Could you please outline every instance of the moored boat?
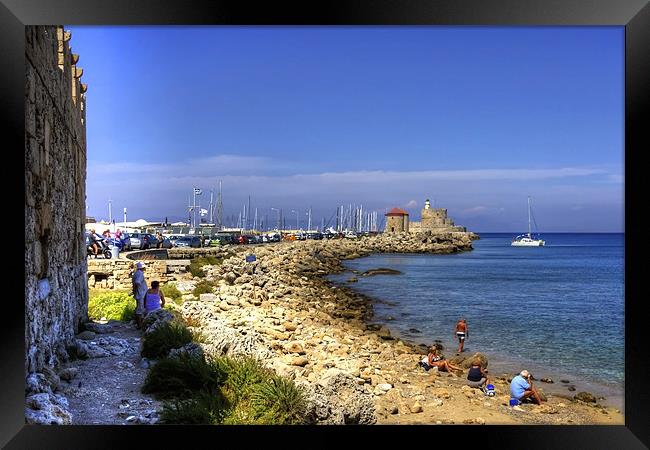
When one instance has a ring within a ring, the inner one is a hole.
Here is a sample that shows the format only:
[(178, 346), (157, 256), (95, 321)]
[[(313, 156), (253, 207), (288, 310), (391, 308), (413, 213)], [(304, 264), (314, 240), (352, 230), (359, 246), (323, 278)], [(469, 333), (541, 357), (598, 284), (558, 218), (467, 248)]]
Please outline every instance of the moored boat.
[(528, 233), (516, 236), (511, 242), (511, 246), (534, 247), (544, 246), (546, 242), (538, 237), (533, 237), (531, 230), (531, 206), (530, 195), (528, 198)]

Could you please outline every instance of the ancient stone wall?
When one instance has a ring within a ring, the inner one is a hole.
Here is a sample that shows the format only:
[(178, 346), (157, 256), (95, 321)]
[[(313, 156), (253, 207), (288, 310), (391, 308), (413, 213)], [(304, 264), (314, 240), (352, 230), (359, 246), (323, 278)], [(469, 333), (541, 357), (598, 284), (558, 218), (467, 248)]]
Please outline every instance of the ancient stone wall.
[(44, 366), (55, 366), (61, 358), (68, 357), (64, 347), (71, 342), (80, 324), (87, 320), (86, 252), (83, 231), (85, 211), (86, 156), (85, 95), (86, 87), (79, 82), (83, 70), (77, 66), (78, 56), (72, 53), (69, 45), (70, 35), (59, 26), (27, 26), (25, 39), (26, 75), (25, 106), (25, 371), (30, 372), (40, 371)]
[(448, 217), (446, 208), (429, 208), (427, 204), (424, 209), (421, 210), (421, 222), (410, 222), (410, 232), (421, 232), (425, 231), (440, 232), (448, 232), (452, 231), (461, 232), (466, 232), (466, 228), (461, 226), (456, 226), (451, 218)]
[[(88, 259), (88, 287), (92, 288), (111, 289), (132, 289), (132, 284), (131, 279), (134, 269), (135, 261), (124, 259), (98, 259)], [(163, 284), (170, 281), (177, 281), (185, 279), (191, 279), (192, 275), (188, 272), (189, 260), (156, 260), (152, 261), (144, 261), (146, 265), (145, 273), (145, 279), (148, 285), (155, 280), (159, 281)]]

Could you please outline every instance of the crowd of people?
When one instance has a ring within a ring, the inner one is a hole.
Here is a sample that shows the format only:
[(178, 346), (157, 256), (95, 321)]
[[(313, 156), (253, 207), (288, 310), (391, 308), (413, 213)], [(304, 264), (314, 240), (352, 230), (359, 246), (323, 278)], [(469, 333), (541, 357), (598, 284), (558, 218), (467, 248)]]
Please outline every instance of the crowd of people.
[[(520, 410), (519, 404), (523, 402), (533, 402), (539, 405), (542, 403), (542, 399), (538, 391), (533, 387), (533, 376), (527, 370), (523, 370), (510, 381), (510, 404), (515, 409)], [(486, 395), (491, 396), (496, 395), (495, 387), (490, 382), (487, 368), (483, 366), (481, 359), (475, 356), (471, 361), (467, 376), (467, 385), (473, 388), (481, 389)], [(427, 371), (435, 367), (438, 371), (460, 374), (464, 373), (463, 368), (454, 365), (444, 358), (437, 344), (433, 344), (429, 349), (427, 355), (423, 357), (419, 364), (423, 368)], [(465, 318), (458, 320), (454, 329), (454, 337), (458, 339), (458, 355), (464, 351), (464, 345), (469, 336), (467, 320)]]

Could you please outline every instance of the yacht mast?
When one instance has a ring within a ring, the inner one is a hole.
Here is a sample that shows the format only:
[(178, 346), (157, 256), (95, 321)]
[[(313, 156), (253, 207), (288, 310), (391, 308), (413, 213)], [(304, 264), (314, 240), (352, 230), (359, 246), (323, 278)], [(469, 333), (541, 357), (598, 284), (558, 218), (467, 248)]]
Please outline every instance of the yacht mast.
[(528, 237), (532, 237), (530, 233), (530, 194), (528, 197)]

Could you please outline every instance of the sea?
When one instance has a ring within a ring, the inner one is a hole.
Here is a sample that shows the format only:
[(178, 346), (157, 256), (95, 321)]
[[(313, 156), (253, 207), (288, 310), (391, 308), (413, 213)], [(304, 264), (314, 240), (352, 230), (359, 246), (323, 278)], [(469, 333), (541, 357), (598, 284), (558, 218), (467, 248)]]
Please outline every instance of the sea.
[[(537, 378), (552, 377), (554, 384), (538, 383), (546, 392), (570, 395), (585, 390), (604, 397), (603, 403), (623, 408), (624, 380), (624, 234), (546, 233), (540, 237), (546, 241), (545, 247), (511, 247), (512, 233), (479, 233), (480, 240), (473, 241), (473, 251), (449, 255), (409, 254), (376, 254), (343, 263), (349, 271), (329, 276), (330, 280), (374, 298), (374, 322), (387, 325), (393, 334), (407, 341), (431, 345), (436, 340), (442, 343), (448, 359), (458, 351), (453, 328), (459, 318), (466, 318), (470, 334), (464, 347), (467, 353), (480, 352), (488, 354), (490, 373), (514, 375), (525, 367)], [(353, 275), (352, 270), (361, 271), (382, 267), (399, 270), (402, 274), (359, 277), (356, 283), (345, 282)], [(572, 385), (577, 391), (568, 391)]]

